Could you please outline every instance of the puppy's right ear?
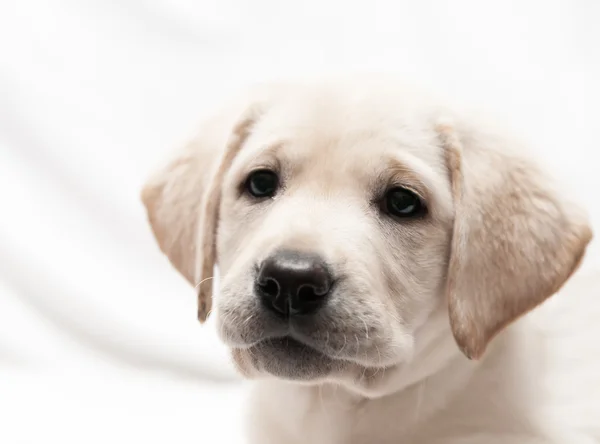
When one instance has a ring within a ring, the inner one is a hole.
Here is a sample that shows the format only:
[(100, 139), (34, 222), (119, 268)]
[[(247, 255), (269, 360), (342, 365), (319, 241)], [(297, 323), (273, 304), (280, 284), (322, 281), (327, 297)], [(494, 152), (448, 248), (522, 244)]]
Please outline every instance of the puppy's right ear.
[(184, 147), (176, 152), (170, 161), (151, 176), (144, 186), (141, 195), (152, 231), (162, 252), (167, 256), (174, 267), (194, 286), (195, 276), (196, 242), (201, 204), (211, 176), (225, 145), (229, 130), (222, 128), (210, 128), (208, 121), (200, 130), (199, 135)]
[(141, 195), (152, 230), (162, 252), (167, 256), (174, 267), (193, 285), (198, 288), (198, 314), (201, 321), (205, 320), (211, 308), (212, 292), (212, 274), (216, 259), (216, 234), (221, 196), (221, 182), (235, 156), (241, 147), (267, 97), (271, 97), (272, 88), (258, 87), (242, 99), (235, 102), (222, 113), (205, 122), (196, 138), (176, 154), (172, 160), (149, 179), (143, 188)]
[(257, 104), (248, 109), (234, 127), (202, 200), (202, 205), (198, 230), (196, 258), (195, 264), (198, 302), (198, 318), (202, 323), (206, 320), (210, 313), (212, 306), (212, 281), (214, 268), (217, 262), (217, 232), (220, 214), (221, 194), (222, 182), (226, 173), (243, 145), (253, 126), (261, 112)]

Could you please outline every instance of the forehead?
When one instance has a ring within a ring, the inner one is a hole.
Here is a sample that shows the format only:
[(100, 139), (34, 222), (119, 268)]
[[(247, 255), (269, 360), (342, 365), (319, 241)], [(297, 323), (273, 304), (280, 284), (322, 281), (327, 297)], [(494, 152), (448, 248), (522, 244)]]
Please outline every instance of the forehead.
[(348, 168), (358, 167), (361, 171), (378, 168), (382, 163), (394, 157), (409, 163), (417, 163), (442, 173), (444, 169), (442, 152), (434, 130), (434, 111), (392, 94), (380, 94), (362, 91), (348, 91), (332, 88), (311, 89), (307, 88), (287, 93), (271, 104), (255, 125), (241, 156), (246, 161), (258, 155), (273, 153), (296, 165), (317, 160), (317, 166), (344, 165)]

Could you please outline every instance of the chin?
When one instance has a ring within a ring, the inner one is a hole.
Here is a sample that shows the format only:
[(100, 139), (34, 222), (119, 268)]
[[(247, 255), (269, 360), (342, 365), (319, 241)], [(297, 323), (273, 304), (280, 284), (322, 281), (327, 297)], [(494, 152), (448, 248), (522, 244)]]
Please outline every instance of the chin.
[(338, 373), (345, 365), (344, 361), (337, 360), (306, 344), (292, 337), (286, 337), (266, 339), (248, 348), (247, 352), (251, 366), (261, 374), (281, 379), (302, 382), (318, 382), (326, 379), (334, 373)]
[(346, 372), (354, 365), (348, 361), (334, 358), (290, 336), (265, 339), (249, 347), (232, 349), (233, 359), (242, 375), (248, 378), (254, 379), (270, 377), (282, 380), (309, 383), (317, 383), (333, 379)]

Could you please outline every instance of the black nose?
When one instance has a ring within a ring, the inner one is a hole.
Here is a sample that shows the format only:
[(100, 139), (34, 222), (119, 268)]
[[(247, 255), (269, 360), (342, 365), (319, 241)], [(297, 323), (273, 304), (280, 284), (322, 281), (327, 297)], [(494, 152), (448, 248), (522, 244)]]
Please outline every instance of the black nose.
[(332, 280), (328, 265), (317, 255), (293, 251), (280, 251), (269, 257), (262, 263), (257, 276), (255, 290), (265, 307), (281, 316), (290, 316), (313, 313), (323, 306), (331, 288)]

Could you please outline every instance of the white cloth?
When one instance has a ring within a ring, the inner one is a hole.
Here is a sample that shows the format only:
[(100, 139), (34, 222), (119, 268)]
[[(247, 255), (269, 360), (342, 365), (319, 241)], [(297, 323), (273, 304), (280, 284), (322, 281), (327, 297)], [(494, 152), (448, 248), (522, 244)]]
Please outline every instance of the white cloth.
[(596, 228), (600, 219), (598, 136), (600, 80), (600, 2), (590, 1), (438, 1), (384, 0), (352, 1), (202, 0), (5, 0), (0, 3), (0, 419), (1, 444), (43, 442), (80, 443), (156, 443), (241, 442), (240, 404), (244, 393), (243, 385), (203, 380), (203, 373), (232, 379), (233, 371), (213, 329), (200, 327), (195, 318), (195, 296), (160, 253), (153, 240), (138, 198), (142, 182), (159, 161), (192, 133), (199, 119), (233, 89), (256, 80), (347, 71), (395, 71), (436, 85), (456, 95), (482, 100), (540, 147), (546, 159), (589, 206)]

